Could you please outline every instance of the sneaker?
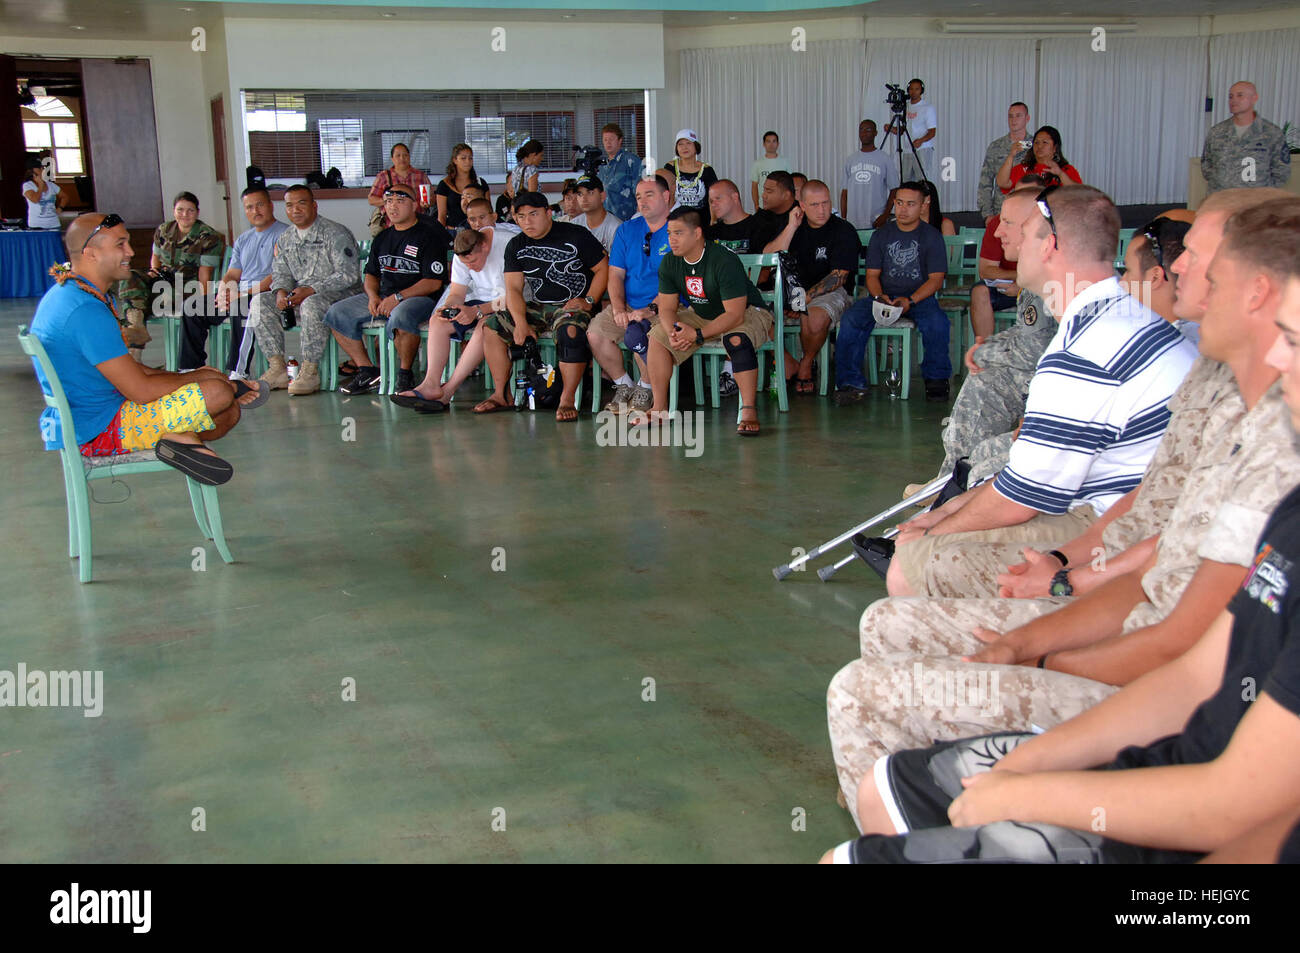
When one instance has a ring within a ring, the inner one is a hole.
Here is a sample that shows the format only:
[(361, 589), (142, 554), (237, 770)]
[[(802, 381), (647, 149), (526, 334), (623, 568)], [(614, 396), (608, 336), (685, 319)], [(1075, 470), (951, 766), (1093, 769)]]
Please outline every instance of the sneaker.
[(605, 405), (604, 410), (611, 413), (621, 414), (626, 412), (628, 403), (636, 386), (631, 384), (617, 384), (609, 402)]
[(733, 396), (738, 393), (738, 386), (730, 372), (722, 371), (719, 377), (719, 393), (721, 397), (728, 397)]
[(653, 407), (653, 392), (650, 387), (636, 386), (633, 390), (629, 404), (629, 411), (647, 412)]
[(285, 389), (289, 386), (290, 380), (286, 367), (284, 355), (273, 355), (268, 357), (268, 370), (261, 375), (260, 380), (267, 382), (272, 390)]
[(303, 361), (296, 377), (288, 386), (288, 393), (293, 396), (300, 396), (318, 392), (321, 384), (319, 369), (319, 364), (315, 362)]
[(379, 370), (373, 366), (361, 366), (351, 380), (339, 387), (341, 393), (351, 396), (378, 392), (379, 386)]
[(949, 382), (945, 379), (940, 379), (936, 380), (926, 380), (925, 384), (926, 400), (933, 402), (945, 402), (949, 400), (950, 396)]
[(867, 391), (849, 387), (835, 389), (832, 399), (837, 406), (851, 406), (862, 402), (867, 396)]
[(395, 393), (413, 389), (414, 384), (413, 369), (408, 369), (398, 368), (396, 375), (396, 386), (394, 392)]

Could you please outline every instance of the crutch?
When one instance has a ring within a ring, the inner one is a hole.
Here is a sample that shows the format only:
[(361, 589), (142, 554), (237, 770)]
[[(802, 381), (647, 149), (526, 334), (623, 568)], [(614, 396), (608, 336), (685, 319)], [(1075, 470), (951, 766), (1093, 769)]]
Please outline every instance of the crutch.
[[(857, 557), (857, 553), (854, 552), (835, 563), (831, 565), (821, 567), (817, 571), (817, 575), (821, 581), (826, 582), (837, 572), (842, 568), (854, 561)], [(898, 535), (898, 531), (897, 527), (892, 527), (882, 534), (880, 538), (887, 539), (891, 539)]]
[[(838, 536), (787, 563), (772, 570), (773, 574), (778, 581), (783, 580), (792, 572), (800, 569), (809, 561), (827, 553), (862, 531), (892, 517), (941, 491), (951, 477), (950, 473), (936, 478), (915, 494), (846, 531)], [(851, 558), (841, 561), (841, 565), (847, 564)]]

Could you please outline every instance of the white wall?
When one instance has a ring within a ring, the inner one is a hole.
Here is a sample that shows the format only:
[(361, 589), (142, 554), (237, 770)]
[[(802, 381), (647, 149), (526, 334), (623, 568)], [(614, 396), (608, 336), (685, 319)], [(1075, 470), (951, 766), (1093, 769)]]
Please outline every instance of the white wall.
[(149, 60), (153, 89), (164, 209), (170, 214), (170, 198), (181, 190), (192, 191), (200, 200), (202, 216), (220, 208), (220, 195), (215, 187), (208, 102), (204, 95), (202, 54), (191, 50), (189, 36), (183, 41), (118, 41), (33, 38), (0, 34), (0, 52), (12, 55), (39, 55), (71, 58), (92, 57), (137, 57)]

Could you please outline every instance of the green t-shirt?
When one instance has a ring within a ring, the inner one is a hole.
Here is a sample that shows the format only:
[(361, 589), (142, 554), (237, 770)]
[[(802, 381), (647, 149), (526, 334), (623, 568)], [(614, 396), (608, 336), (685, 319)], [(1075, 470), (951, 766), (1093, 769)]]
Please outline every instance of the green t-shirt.
[(748, 306), (766, 307), (761, 294), (749, 279), (744, 267), (736, 255), (721, 245), (710, 242), (705, 245), (703, 255), (694, 265), (675, 255), (665, 255), (659, 267), (659, 290), (661, 294), (675, 294), (685, 298), (696, 315), (705, 320), (712, 320), (724, 312), (724, 301), (745, 296)]

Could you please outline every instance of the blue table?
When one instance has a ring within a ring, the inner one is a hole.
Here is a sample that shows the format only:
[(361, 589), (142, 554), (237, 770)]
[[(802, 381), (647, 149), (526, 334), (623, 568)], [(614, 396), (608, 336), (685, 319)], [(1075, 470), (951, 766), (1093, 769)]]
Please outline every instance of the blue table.
[(54, 282), (48, 273), (50, 266), (68, 260), (59, 231), (0, 231), (0, 298), (40, 297)]

